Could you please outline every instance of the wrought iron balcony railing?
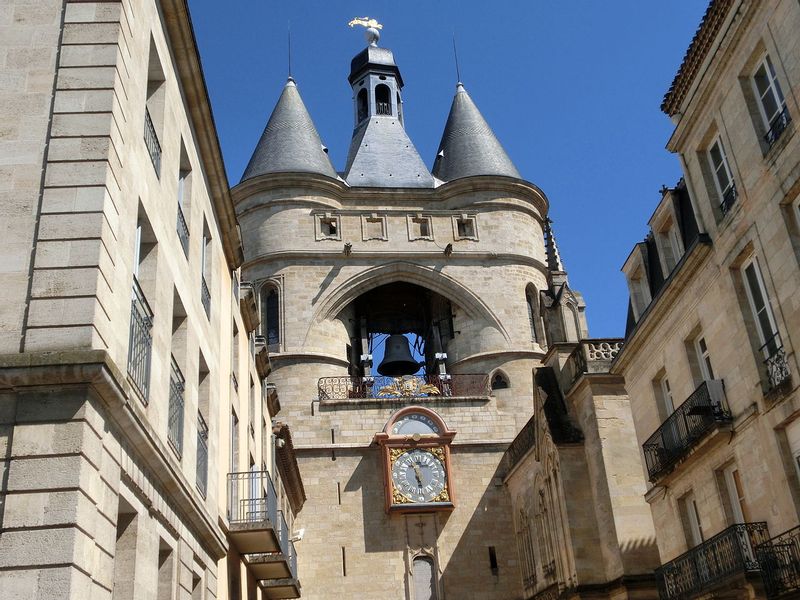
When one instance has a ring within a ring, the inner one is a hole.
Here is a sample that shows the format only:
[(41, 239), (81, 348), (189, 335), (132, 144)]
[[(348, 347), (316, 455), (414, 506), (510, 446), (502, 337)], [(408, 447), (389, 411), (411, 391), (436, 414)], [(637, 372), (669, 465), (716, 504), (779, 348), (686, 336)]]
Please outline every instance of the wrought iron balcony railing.
[(680, 460), (709, 432), (721, 423), (731, 422), (731, 416), (726, 404), (723, 384), (721, 380), (705, 381), (672, 413), (643, 445), (644, 454), (650, 480), (654, 481), (664, 474)]
[(720, 206), (722, 213), (725, 214), (730, 210), (735, 203), (738, 197), (738, 193), (735, 185), (732, 182), (727, 189), (722, 193), (722, 200)]
[(206, 314), (210, 319), (211, 301), (211, 295), (206, 281), (205, 276), (201, 276), (201, 300)]
[(184, 252), (185, 256), (189, 256), (189, 230), (180, 203), (177, 207), (177, 217), (176, 230)]
[(800, 590), (800, 525), (783, 533), (771, 539), (757, 548), (757, 556), (762, 573), (767, 598), (773, 599), (796, 595)]
[(376, 102), (376, 111), (378, 115), (391, 115), (392, 113), (391, 102)]
[(791, 374), (788, 363), (785, 351), (779, 334), (775, 333), (760, 349), (762, 353), (765, 357), (764, 362), (770, 391), (780, 386), (785, 382), (789, 380)]
[(483, 397), (489, 394), (488, 376), (484, 374), (450, 374), (446, 375), (409, 375), (401, 377), (388, 377), (384, 376), (366, 377), (345, 376), (320, 378), (318, 384), (318, 397), (321, 402), (341, 400), (416, 398), (459, 397)]
[(149, 393), (150, 370), (152, 350), (152, 330), (153, 313), (135, 276), (133, 276), (131, 318), (129, 340), (128, 373), (147, 404)]
[(228, 473), (228, 518), (231, 525), (261, 523), (268, 523), (276, 528), (278, 521), (277, 499), (275, 489), (268, 471), (245, 471), (245, 472)]
[(144, 140), (157, 176), (160, 177), (161, 157), (162, 152), (159, 140), (153, 123), (148, 108), (145, 109), (144, 134)]
[(183, 447), (184, 421), (184, 401), (185, 379), (173, 357), (171, 361), (168, 418), (168, 440), (178, 455), (182, 457)]
[(283, 511), (278, 511), (278, 538), (281, 551), (286, 558), (292, 578), (297, 579), (297, 558), (294, 544), (290, 537), (290, 532)]
[(770, 538), (766, 522), (734, 524), (675, 559), (661, 566), (655, 571), (661, 600), (682, 599), (703, 593), (737, 575), (742, 576), (759, 572), (759, 562), (756, 556), (756, 547)]
[(782, 111), (775, 116), (770, 123), (769, 128), (764, 137), (766, 142), (769, 147), (772, 147), (787, 127), (792, 120), (791, 115), (788, 111), (788, 107), (784, 106)]
[(196, 469), (196, 485), (198, 490), (205, 499), (207, 492), (208, 464), (208, 426), (200, 413), (198, 411), (197, 428), (197, 446)]

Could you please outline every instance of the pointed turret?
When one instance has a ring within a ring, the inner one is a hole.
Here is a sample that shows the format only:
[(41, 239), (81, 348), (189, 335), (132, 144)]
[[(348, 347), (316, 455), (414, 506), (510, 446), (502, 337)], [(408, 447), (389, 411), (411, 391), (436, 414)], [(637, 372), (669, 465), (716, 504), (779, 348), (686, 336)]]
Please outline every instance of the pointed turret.
[(368, 35), (369, 45), (351, 61), (351, 72), (348, 78), (353, 90), (355, 125), (344, 174), (345, 181), (351, 186), (378, 187), (434, 187), (434, 180), (404, 129), (401, 94), (403, 82), (391, 50), (377, 46), (377, 29)]
[(290, 77), (286, 84), (273, 112), (247, 166), (242, 177), (242, 181), (265, 174), (283, 172), (295, 172), (316, 173), (336, 178), (336, 173), (321, 142), (319, 135), (301, 98), (294, 80)]
[(496, 175), (522, 178), (493, 132), (464, 88), (463, 84), (459, 82), (432, 171), (434, 176), (444, 181), (449, 181), (465, 177), (484, 175)]

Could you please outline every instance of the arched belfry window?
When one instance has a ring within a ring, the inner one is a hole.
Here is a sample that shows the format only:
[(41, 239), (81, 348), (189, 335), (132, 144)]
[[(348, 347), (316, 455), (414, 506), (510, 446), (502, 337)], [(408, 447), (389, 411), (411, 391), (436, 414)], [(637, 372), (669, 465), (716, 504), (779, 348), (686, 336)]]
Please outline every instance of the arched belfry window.
[(262, 307), (261, 330), (262, 334), (267, 338), (267, 344), (270, 349), (275, 349), (279, 346), (281, 337), (280, 324), (279, 297), (278, 291), (273, 285), (267, 285), (262, 288)]
[(413, 570), (412, 568), (414, 590), (413, 597), (414, 600), (438, 600), (435, 567), (433, 559), (427, 556), (418, 556), (413, 559)]
[(359, 123), (368, 117), (368, 94), (366, 89), (361, 89), (357, 95), (357, 120)]
[(392, 115), (391, 96), (390, 88), (384, 84), (378, 84), (375, 89), (376, 111), (377, 115)]

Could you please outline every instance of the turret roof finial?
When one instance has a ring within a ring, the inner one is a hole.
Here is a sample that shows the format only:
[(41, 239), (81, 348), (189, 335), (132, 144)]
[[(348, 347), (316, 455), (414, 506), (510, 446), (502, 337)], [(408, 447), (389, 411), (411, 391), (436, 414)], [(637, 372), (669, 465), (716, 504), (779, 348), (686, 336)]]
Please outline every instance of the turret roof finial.
[(348, 23), (351, 28), (356, 25), (360, 25), (366, 28), (365, 34), (367, 42), (371, 46), (377, 46), (377, 43), (380, 38), (380, 30), (384, 27), (375, 19), (364, 16), (366, 17), (355, 18)]

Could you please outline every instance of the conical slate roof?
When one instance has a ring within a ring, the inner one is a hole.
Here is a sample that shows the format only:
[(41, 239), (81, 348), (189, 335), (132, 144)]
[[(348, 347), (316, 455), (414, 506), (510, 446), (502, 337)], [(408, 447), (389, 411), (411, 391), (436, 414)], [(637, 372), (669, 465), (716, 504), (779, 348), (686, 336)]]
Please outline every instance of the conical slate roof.
[(459, 81), (431, 174), (441, 180), (449, 181), (465, 177), (481, 175), (497, 175), (522, 178), (493, 132), (460, 82)]
[(301, 98), (293, 79), (289, 78), (262, 135), (242, 176), (242, 181), (264, 174), (282, 172), (302, 172), (322, 174), (334, 178), (338, 177), (324, 150), (319, 135)]

